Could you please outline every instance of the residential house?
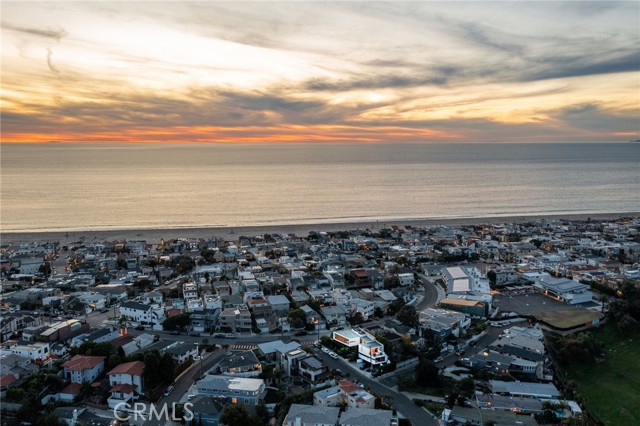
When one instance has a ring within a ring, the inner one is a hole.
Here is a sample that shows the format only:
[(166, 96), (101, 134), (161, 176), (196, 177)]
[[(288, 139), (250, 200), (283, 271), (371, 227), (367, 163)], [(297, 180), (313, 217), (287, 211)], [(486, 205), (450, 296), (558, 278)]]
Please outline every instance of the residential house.
[(72, 383), (76, 383), (80, 384), (85, 383), (94, 383), (100, 375), (105, 371), (105, 356), (96, 356), (76, 355), (62, 365), (65, 377), (69, 379)]
[(351, 315), (355, 315), (356, 313), (360, 313), (364, 321), (366, 321), (372, 316), (373, 316), (376, 304), (373, 302), (359, 298), (352, 298), (351, 301)]
[(312, 355), (299, 359), (297, 372), (304, 382), (312, 386), (319, 386), (325, 384), (326, 381), (330, 379), (328, 367), (323, 364), (319, 359)]
[(364, 408), (348, 407), (340, 416), (338, 423), (339, 426), (391, 426), (394, 419), (396, 421), (392, 424), (397, 424), (397, 419), (393, 417), (393, 412), (389, 410), (384, 410), (369, 408)]
[(265, 382), (261, 379), (223, 376), (221, 375), (209, 375), (196, 383), (198, 395), (204, 395), (210, 397), (225, 397), (227, 402), (233, 404), (240, 403), (248, 405), (257, 405), (264, 397), (266, 393)]
[(354, 383), (348, 380), (340, 380), (337, 385), (314, 393), (314, 405), (321, 406), (329, 406), (333, 407), (345, 405), (344, 406), (359, 408), (375, 408), (375, 396), (371, 394)]
[(180, 344), (177, 344), (169, 347), (164, 350), (164, 353), (168, 353), (175, 360), (178, 365), (186, 361), (190, 358), (195, 359), (198, 355), (198, 345), (194, 343), (184, 343)]
[(218, 327), (221, 329), (228, 329), (234, 332), (251, 331), (252, 327), (252, 319), (250, 311), (246, 308), (225, 308), (219, 316)]
[(253, 351), (228, 351), (219, 364), (220, 371), (222, 375), (245, 377), (258, 377), (262, 372), (262, 367), (260, 362)]
[(287, 316), (290, 308), (290, 301), (286, 296), (282, 295), (272, 295), (266, 297), (271, 305), (273, 312), (280, 316)]
[(389, 360), (387, 355), (384, 351), (384, 346), (374, 338), (371, 334), (360, 328), (344, 328), (346, 329), (333, 331), (332, 336), (333, 340), (349, 347), (358, 347), (358, 358), (373, 365), (380, 365), (387, 364)]
[(145, 364), (140, 361), (134, 361), (132, 362), (124, 363), (117, 366), (108, 373), (111, 396), (107, 400), (109, 407), (114, 408), (119, 404), (130, 403), (137, 399), (143, 392), (143, 376)]
[(298, 404), (292, 404), (283, 422), (283, 426), (335, 426), (337, 423), (340, 410), (336, 407), (332, 407), (314, 406)]
[(50, 358), (50, 346), (48, 342), (30, 342), (22, 341), (10, 347), (11, 353), (24, 358), (27, 358), (39, 364), (46, 363)]
[(345, 309), (340, 306), (322, 306), (320, 310), (326, 321), (329, 327), (344, 325), (347, 323), (346, 318), (346, 314)]
[(192, 421), (194, 425), (203, 426), (220, 426), (220, 417), (225, 406), (221, 402), (217, 401), (210, 397), (202, 395), (198, 395), (189, 401), (192, 404), (190, 409), (193, 414), (193, 419)]
[(133, 321), (143, 324), (149, 324), (155, 326), (161, 326), (165, 318), (164, 310), (159, 306), (151, 305), (147, 305), (132, 301), (128, 301), (120, 304), (119, 310), (121, 315), (129, 318)]

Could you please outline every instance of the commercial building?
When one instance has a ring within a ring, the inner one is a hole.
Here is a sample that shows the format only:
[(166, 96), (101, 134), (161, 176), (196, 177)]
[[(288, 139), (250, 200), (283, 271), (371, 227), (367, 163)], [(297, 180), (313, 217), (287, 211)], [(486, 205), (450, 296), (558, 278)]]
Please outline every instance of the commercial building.
[(589, 286), (567, 278), (553, 278), (549, 276), (537, 279), (533, 287), (545, 295), (568, 304), (577, 304), (589, 302), (593, 301), (593, 294), (589, 291)]

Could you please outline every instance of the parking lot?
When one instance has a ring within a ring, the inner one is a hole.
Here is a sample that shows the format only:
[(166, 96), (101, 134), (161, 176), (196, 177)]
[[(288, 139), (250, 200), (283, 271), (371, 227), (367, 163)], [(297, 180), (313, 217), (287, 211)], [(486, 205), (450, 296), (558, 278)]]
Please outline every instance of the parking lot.
[(499, 294), (494, 297), (494, 305), (500, 308), (501, 312), (515, 312), (522, 315), (529, 315), (538, 312), (555, 311), (579, 309), (583, 306), (569, 305), (538, 293), (528, 293), (530, 294), (508, 295)]

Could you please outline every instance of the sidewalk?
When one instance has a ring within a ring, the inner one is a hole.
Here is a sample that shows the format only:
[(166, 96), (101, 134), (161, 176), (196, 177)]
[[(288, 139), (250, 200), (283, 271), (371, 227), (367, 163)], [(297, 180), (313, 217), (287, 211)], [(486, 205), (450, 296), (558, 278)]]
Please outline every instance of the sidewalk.
[(412, 400), (415, 399), (434, 402), (440, 403), (444, 403), (446, 402), (445, 398), (438, 397), (434, 396), (421, 394), (412, 392), (404, 391), (405, 392), (400, 392), (407, 397)]

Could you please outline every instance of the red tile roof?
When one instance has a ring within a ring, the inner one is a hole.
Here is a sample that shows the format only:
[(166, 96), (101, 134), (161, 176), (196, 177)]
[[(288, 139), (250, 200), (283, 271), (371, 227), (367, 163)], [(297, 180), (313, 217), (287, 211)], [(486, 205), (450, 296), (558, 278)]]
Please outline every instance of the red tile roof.
[(144, 362), (138, 361), (134, 361), (132, 362), (124, 363), (117, 366), (108, 373), (108, 375), (121, 374), (126, 374), (140, 376), (143, 374), (145, 365)]
[(82, 384), (75, 383), (71, 383), (59, 392), (66, 394), (75, 395), (79, 393), (82, 387)]
[(121, 392), (126, 394), (134, 392), (136, 389), (136, 387), (132, 385), (128, 384), (119, 384), (114, 386), (114, 387), (110, 389), (110, 392)]
[(2, 376), (0, 376), (0, 387), (4, 387), (9, 385), (17, 380), (13, 375), (9, 374)]
[(68, 361), (61, 365), (69, 371), (80, 371), (93, 368), (105, 360), (107, 358), (104, 356), (92, 356), (76, 355)]
[(109, 343), (117, 348), (121, 347), (130, 342), (133, 341), (133, 337), (128, 335), (124, 335), (115, 339), (110, 342)]
[(338, 384), (341, 390), (346, 393), (352, 392), (360, 389), (359, 386), (350, 381), (345, 379), (346, 380), (339, 380)]

